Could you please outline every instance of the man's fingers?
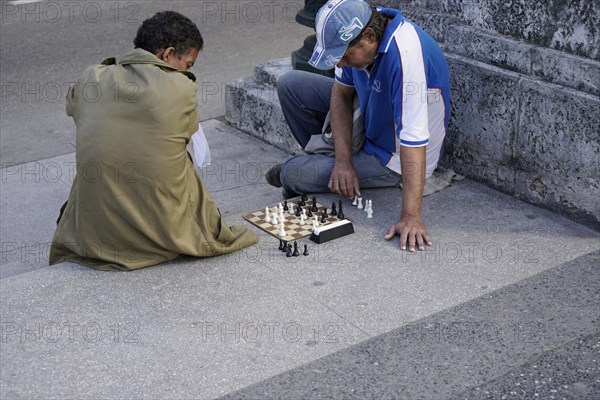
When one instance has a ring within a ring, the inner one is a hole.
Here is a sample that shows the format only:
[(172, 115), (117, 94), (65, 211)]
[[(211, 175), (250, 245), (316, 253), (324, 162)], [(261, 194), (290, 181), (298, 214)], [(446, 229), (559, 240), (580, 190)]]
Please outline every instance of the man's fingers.
[(427, 245), (431, 246), (432, 244), (432, 242), (427, 233), (428, 232), (424, 232), (422, 236), (423, 236), (423, 239)]
[(407, 234), (406, 230), (404, 230), (400, 232), (400, 242), (401, 248), (402, 250), (406, 250), (406, 246), (408, 238), (408, 234)]
[(423, 236), (419, 233), (417, 233), (416, 236), (416, 242), (419, 249), (420, 250), (424, 250), (425, 248), (425, 246)]
[(384, 238), (385, 240), (389, 240), (394, 237), (396, 232), (395, 227), (395, 225), (393, 225), (388, 231)]

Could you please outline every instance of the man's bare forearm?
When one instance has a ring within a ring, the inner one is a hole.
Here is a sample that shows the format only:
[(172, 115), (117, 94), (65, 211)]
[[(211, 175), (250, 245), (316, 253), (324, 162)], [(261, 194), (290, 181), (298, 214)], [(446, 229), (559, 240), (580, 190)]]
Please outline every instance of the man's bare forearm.
[(353, 111), (352, 106), (354, 93), (354, 89), (342, 86), (338, 84), (334, 84), (331, 100), (330, 111), (330, 116), (331, 126), (334, 142), (335, 156), (336, 162), (350, 162), (352, 157), (352, 117)]
[(402, 146), (400, 152), (403, 186), (402, 217), (409, 216), (417, 218), (420, 220), (421, 216), (422, 201), (425, 178), (426, 154), (425, 155), (426, 147), (408, 147)]

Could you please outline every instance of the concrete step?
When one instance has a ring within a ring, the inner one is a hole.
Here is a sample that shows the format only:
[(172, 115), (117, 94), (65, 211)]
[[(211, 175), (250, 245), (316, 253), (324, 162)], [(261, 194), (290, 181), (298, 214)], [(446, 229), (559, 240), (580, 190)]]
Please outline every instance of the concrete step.
[(237, 80), (227, 85), (225, 94), (226, 108), (226, 120), (234, 127), (244, 132), (261, 139), (278, 148), (291, 154), (299, 153), (302, 149), (296, 142), (291, 133), (283, 115), (279, 102), (276, 87), (277, 79), (286, 72), (292, 69), (290, 58), (285, 58), (260, 64), (255, 67), (255, 75)]

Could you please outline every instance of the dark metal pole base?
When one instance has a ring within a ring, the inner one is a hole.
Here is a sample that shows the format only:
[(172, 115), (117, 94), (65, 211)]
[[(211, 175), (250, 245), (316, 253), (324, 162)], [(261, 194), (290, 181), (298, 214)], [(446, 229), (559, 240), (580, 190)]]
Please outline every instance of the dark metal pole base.
[(325, 71), (317, 69), (311, 66), (308, 62), (312, 55), (314, 47), (316, 43), (316, 35), (314, 34), (305, 38), (303, 47), (291, 53), (292, 66), (294, 70), (300, 70), (314, 73), (334, 78), (334, 69)]

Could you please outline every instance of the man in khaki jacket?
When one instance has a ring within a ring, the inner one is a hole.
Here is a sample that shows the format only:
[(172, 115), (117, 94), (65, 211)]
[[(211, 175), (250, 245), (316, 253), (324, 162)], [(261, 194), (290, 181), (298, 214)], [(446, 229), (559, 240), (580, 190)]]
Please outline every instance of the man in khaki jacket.
[(254, 232), (239, 226), (228, 227), (217, 206), (198, 176), (186, 152), (186, 145), (198, 126), (198, 119), (195, 77), (188, 70), (194, 63), (203, 45), (203, 39), (195, 24), (180, 13), (164, 11), (143, 22), (134, 41), (136, 49), (123, 57), (117, 64), (114, 58), (88, 68), (69, 92), (67, 99), (67, 113), (76, 123), (76, 151), (77, 173), (67, 202), (61, 211), (50, 254), (50, 265), (63, 261), (71, 261), (102, 270), (134, 270), (170, 260), (181, 254), (202, 257), (233, 252), (257, 242)]

